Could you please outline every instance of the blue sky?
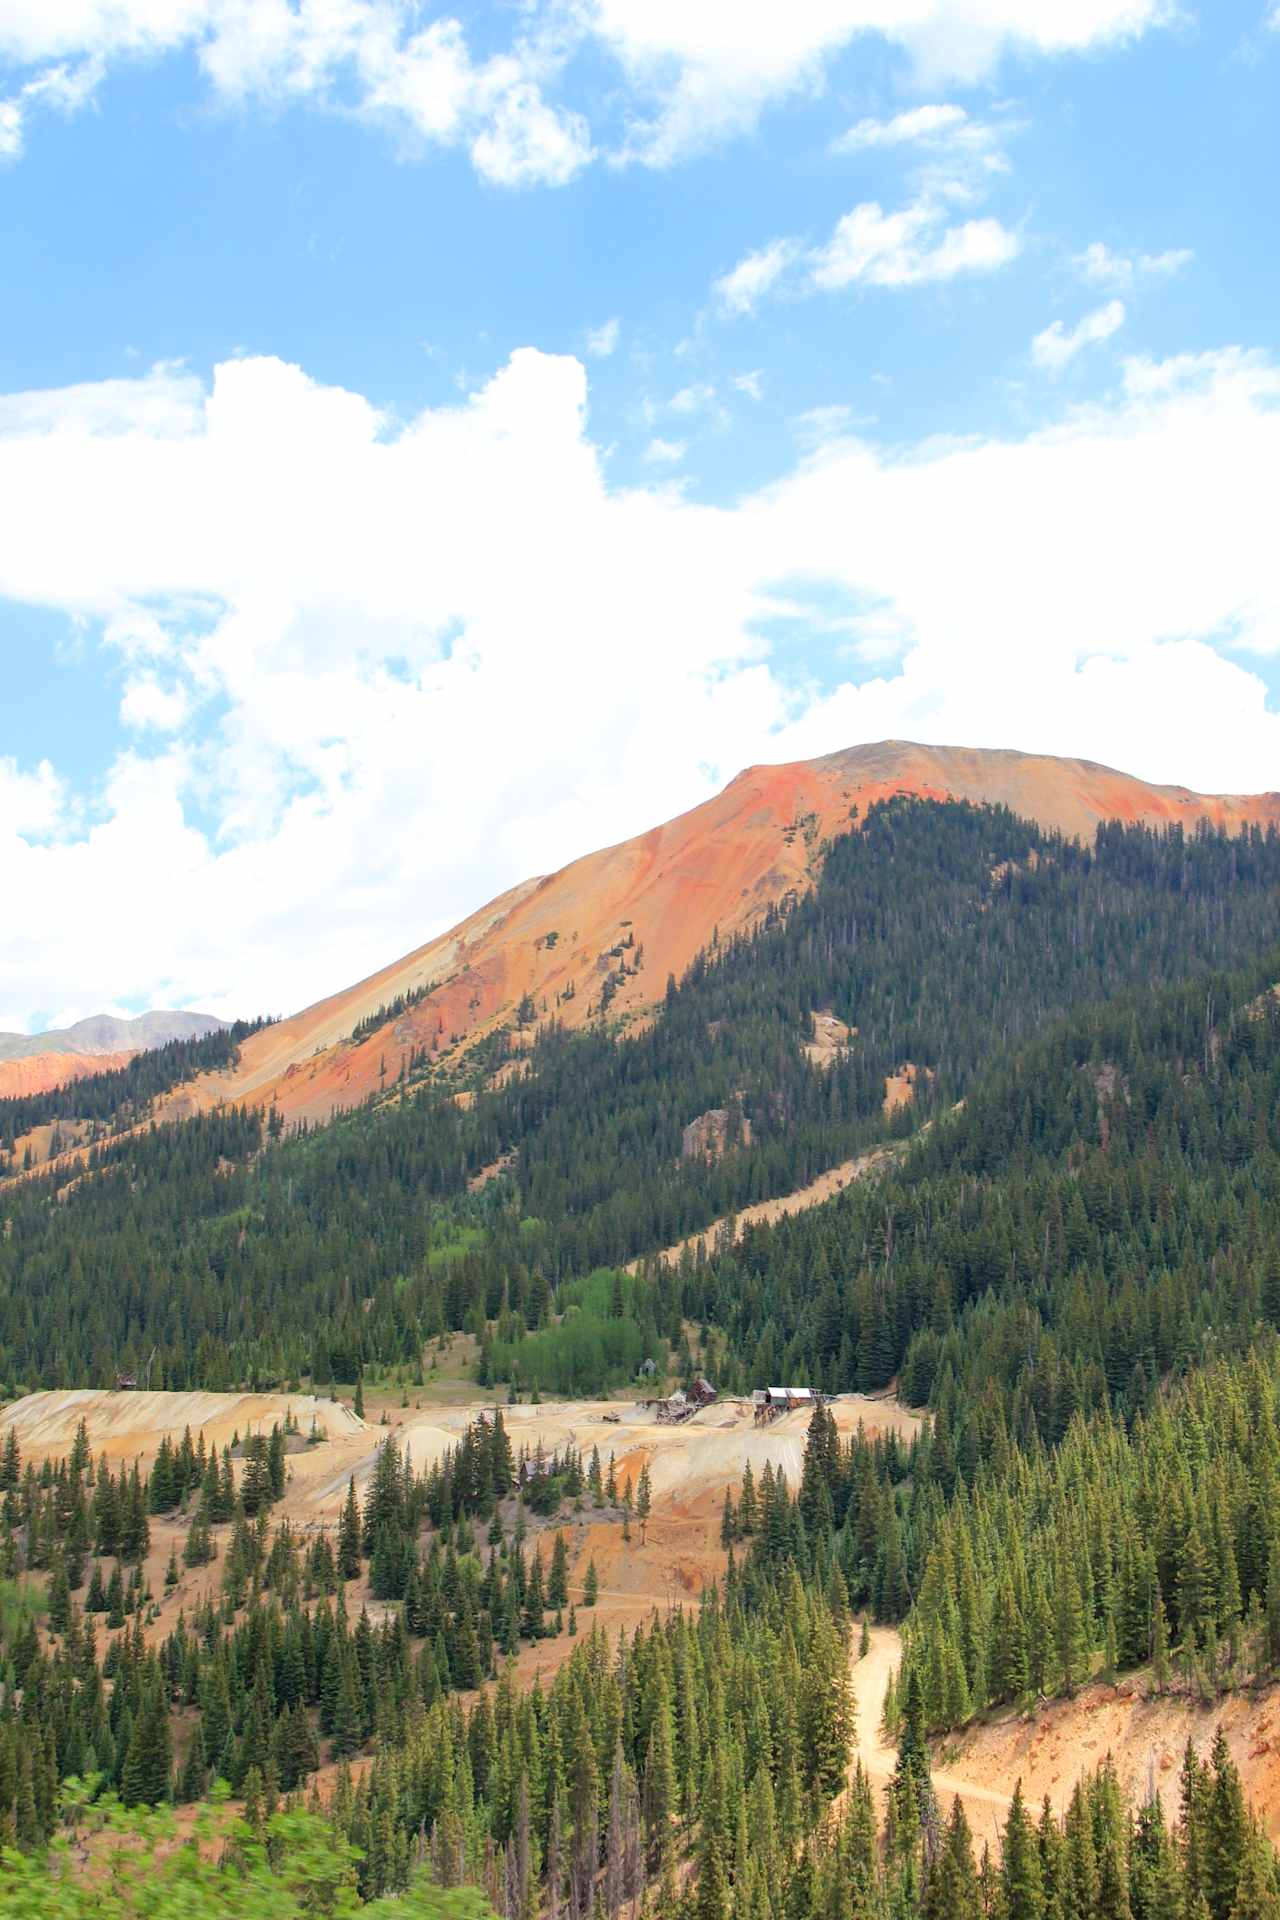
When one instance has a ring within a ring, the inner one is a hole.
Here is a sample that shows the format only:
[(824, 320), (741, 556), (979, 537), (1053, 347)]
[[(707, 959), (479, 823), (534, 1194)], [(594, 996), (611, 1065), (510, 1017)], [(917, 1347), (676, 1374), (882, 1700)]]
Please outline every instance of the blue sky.
[(801, 757), (885, 734), (1089, 755), (1153, 778), (1235, 790), (1280, 786), (1280, 586), (1276, 550), (1280, 17), (1262, 0), (1183, 6), (1139, 0), (811, 0), (755, 11), (707, 0), (548, 0), (451, 12), (381, 0), (10, 0), (0, 10), (0, 154), (5, 320), (0, 341), (0, 845), (0, 1026), (35, 1027), (105, 1007), (200, 1003), (221, 1012), (287, 1009), (375, 968), (515, 881), (698, 801), (749, 760)]

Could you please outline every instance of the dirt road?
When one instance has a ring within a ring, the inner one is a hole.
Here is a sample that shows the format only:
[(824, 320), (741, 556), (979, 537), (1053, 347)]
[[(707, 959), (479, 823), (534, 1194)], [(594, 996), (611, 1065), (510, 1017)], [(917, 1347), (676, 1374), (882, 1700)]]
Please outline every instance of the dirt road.
[[(881, 1726), (888, 1684), (902, 1657), (901, 1637), (893, 1628), (872, 1628), (868, 1653), (859, 1659), (855, 1637), (851, 1671), (857, 1706), (857, 1727), (855, 1754), (874, 1785), (883, 1788), (892, 1777), (897, 1757), (896, 1746), (885, 1738)], [(949, 1816), (954, 1798), (960, 1797), (979, 1849), (988, 1840), (995, 1847), (1011, 1798), (954, 1772), (934, 1769), (933, 1783), (943, 1817)]]

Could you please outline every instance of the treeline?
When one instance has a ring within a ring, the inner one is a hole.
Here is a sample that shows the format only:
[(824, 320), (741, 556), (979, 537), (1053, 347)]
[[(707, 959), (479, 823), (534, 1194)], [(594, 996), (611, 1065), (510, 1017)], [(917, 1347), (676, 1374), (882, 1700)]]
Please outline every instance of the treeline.
[(378, 1029), (395, 1021), (424, 1000), (434, 991), (435, 983), (429, 982), (395, 995), (390, 1002), (381, 1003), (373, 1013), (356, 1022), (351, 1031), (350, 1040), (353, 1045), (358, 1044)]

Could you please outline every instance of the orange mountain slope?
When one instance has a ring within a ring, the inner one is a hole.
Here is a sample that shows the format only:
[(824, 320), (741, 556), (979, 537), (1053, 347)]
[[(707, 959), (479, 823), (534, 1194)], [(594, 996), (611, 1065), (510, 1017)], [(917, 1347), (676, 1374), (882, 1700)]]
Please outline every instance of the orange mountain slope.
[[(809, 885), (820, 864), (822, 843), (848, 826), (851, 809), (897, 793), (1005, 804), (1049, 829), (1087, 838), (1107, 818), (1192, 825), (1202, 818), (1229, 827), (1280, 822), (1280, 794), (1206, 797), (1178, 787), (1153, 786), (1092, 762), (993, 750), (941, 748), (885, 741), (806, 762), (747, 768), (712, 800), (637, 838), (581, 858), (551, 876), (519, 884), (446, 933), (359, 983), (249, 1038), (235, 1071), (206, 1076), (171, 1095), (165, 1110), (175, 1116), (227, 1099), (277, 1104), (287, 1119), (323, 1119), (394, 1083), (412, 1048), (429, 1050), (435, 1057), (512, 1019), (523, 996), (531, 996), (539, 1018), (552, 1014), (575, 1026), (598, 1014), (606, 976), (617, 982), (609, 1018), (637, 1018), (662, 997), (669, 973), (679, 976), (717, 928), (725, 935), (755, 923), (773, 901)], [(430, 989), (398, 1019), (354, 1044), (353, 1027), (398, 997)], [(618, 979), (619, 960), (640, 968)]]
[(0, 1060), (0, 1099), (32, 1095), (56, 1089), (86, 1076), (121, 1068), (133, 1057), (136, 1049), (93, 1054), (42, 1052), (10, 1060)]

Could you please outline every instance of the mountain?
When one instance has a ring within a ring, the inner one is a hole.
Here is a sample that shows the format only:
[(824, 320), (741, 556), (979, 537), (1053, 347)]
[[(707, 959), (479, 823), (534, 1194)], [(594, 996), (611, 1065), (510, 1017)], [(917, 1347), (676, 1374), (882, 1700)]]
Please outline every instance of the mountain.
[[(501, 900), (451, 940), (473, 1042), (430, 1068), (414, 1024), (441, 1011), (402, 971), (330, 1004), (328, 1057), (385, 1062), (388, 1094), (322, 1125), (285, 1128), (256, 1093), (153, 1127), (160, 1107), (231, 1085), (274, 1034), (240, 1024), (0, 1109), (0, 1348), (9, 1389), (38, 1388), (0, 1416), (5, 1553), (46, 1608), (48, 1648), (16, 1605), (0, 1622), (0, 1659), (24, 1692), (23, 1722), (0, 1720), (0, 1824), (41, 1840), (54, 1781), (94, 1763), (126, 1800), (203, 1794), (213, 1765), (250, 1801), (261, 1760), (294, 1792), (321, 1766), (377, 1751), (329, 1807), (383, 1877), (434, 1827), (464, 1738), (463, 1805), (496, 1870), (528, 1811), (531, 1864), (577, 1846), (575, 1910), (586, 1912), (601, 1859), (645, 1858), (644, 1809), (660, 1786), (663, 1847), (679, 1782), (701, 1766), (698, 1913), (729, 1914), (720, 1849), (732, 1767), (733, 1832), (775, 1835), (761, 1865), (734, 1839), (734, 1875), (784, 1893), (732, 1911), (847, 1916), (849, 1885), (872, 1888), (868, 1914), (970, 1920), (984, 1911), (966, 1829), (954, 1821), (932, 1867), (916, 1837), (933, 1791), (1009, 1808), (1003, 1885), (1044, 1847), (1043, 1884), (1019, 1920), (1068, 1911), (1087, 1920), (1273, 1920), (1278, 1870), (1243, 1809), (1280, 1688), (1280, 839), (1273, 804), (1154, 793), (1098, 768), (926, 754), (926, 780), (978, 781), (1081, 832), (885, 783), (896, 750), (745, 777), (709, 808)], [(528, 1645), (550, 1690), (524, 1721), (590, 1758), (592, 1724), (617, 1731), (608, 1829), (601, 1824), (602, 1768), (570, 1769), (582, 1819), (562, 1831), (502, 1689), (456, 1717)], [(849, 1778), (849, 1669), (870, 1740), (831, 1859), (811, 1847), (786, 1885), (801, 1828)], [(596, 942), (606, 966), (552, 988), (563, 1023), (513, 1000)], [(609, 1666), (589, 1651), (642, 1615), (680, 1639)], [(1119, 1796), (1144, 1770), (1181, 1815), (1172, 1841), (1153, 1803), (1132, 1819)], [(822, 1403), (756, 1410), (747, 1393), (777, 1380), (818, 1390)], [(1184, 1877), (1213, 1860), (1214, 1903), (1170, 1899), (1177, 1845)], [(1050, 1810), (1033, 1828), (1016, 1787), (1034, 1746)], [(1072, 1797), (1101, 1725), (1121, 1758)], [(700, 925), (709, 937), (676, 982), (652, 978)], [(350, 1423), (316, 1422), (316, 1395), (351, 1387)], [(878, 1847), (872, 1782), (905, 1817)], [(649, 1397), (707, 1377), (715, 1405)], [(66, 1653), (85, 1614), (116, 1640)], [(23, 1756), (33, 1732), (44, 1742), (38, 1801)], [(697, 1234), (702, 1252), (665, 1262), (654, 1251)], [(24, 1470), (70, 1445), (57, 1474)], [(900, 1884), (873, 1878), (910, 1849)], [(524, 1552), (525, 1513), (550, 1523)], [(977, 1771), (954, 1742), (988, 1743)], [(856, 1667), (848, 1629), (869, 1623)]]
[(855, 747), (811, 761), (748, 767), (712, 800), (627, 842), (583, 856), (556, 873), (518, 884), (445, 933), (369, 977), (248, 1038), (234, 1070), (210, 1076), (172, 1096), (168, 1110), (175, 1118), (230, 1099), (277, 1106), (288, 1120), (323, 1119), (390, 1084), (417, 1050), (434, 1059), (509, 1022), (527, 995), (538, 1017), (553, 1013), (567, 1026), (580, 1027), (601, 1012), (602, 994), (611, 1019), (634, 1026), (712, 940), (755, 925), (782, 897), (809, 889), (821, 866), (824, 844), (877, 801), (899, 794), (1004, 805), (1048, 830), (1088, 842), (1103, 820), (1191, 827), (1202, 821), (1231, 830), (1280, 823), (1280, 791), (1257, 796), (1203, 795), (1184, 787), (1152, 785), (1097, 763), (1003, 750), (952, 748), (893, 741)]
[(102, 1056), (132, 1053), (164, 1045), (172, 1040), (196, 1038), (229, 1024), (212, 1015), (186, 1011), (151, 1011), (131, 1019), (102, 1014), (88, 1017), (64, 1029), (51, 1030), (32, 1035), (0, 1032), (0, 1063), (46, 1055), (77, 1055), (101, 1062)]
[(226, 1028), (227, 1023), (212, 1015), (182, 1011), (152, 1011), (128, 1020), (104, 1014), (88, 1017), (68, 1027), (36, 1034), (0, 1033), (0, 1099), (18, 1098), (49, 1091), (80, 1079), (124, 1066), (136, 1053), (167, 1045), (170, 1041), (194, 1039)]

